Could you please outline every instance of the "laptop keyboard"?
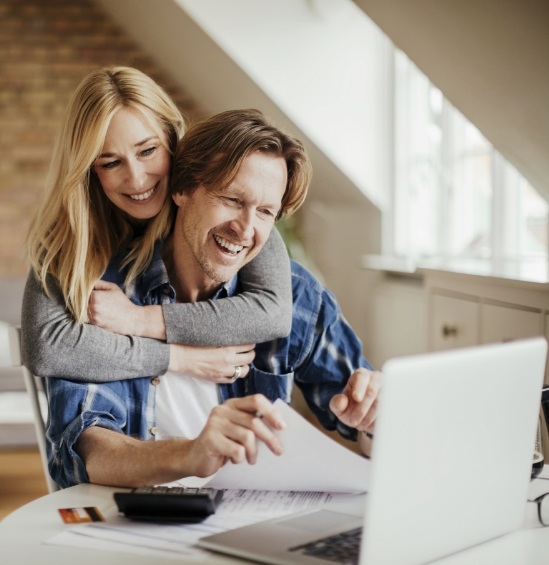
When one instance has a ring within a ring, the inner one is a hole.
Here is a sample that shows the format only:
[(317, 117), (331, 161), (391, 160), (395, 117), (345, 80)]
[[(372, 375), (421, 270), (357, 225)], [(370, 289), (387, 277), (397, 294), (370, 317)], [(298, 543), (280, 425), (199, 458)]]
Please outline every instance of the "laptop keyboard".
[(295, 552), (342, 564), (356, 565), (358, 561), (360, 547), (362, 534), (362, 527), (350, 530), (316, 540), (290, 549)]

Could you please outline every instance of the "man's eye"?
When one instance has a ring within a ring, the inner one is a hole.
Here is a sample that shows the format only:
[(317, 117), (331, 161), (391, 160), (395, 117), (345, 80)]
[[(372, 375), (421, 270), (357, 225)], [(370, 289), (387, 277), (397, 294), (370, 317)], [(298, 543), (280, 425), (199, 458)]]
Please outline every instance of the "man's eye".
[(258, 211), (261, 216), (265, 218), (270, 218), (274, 217), (274, 214), (272, 210), (268, 209), (259, 209)]
[(238, 206), (240, 205), (240, 201), (236, 198), (225, 197), (224, 200), (230, 205), (234, 206)]

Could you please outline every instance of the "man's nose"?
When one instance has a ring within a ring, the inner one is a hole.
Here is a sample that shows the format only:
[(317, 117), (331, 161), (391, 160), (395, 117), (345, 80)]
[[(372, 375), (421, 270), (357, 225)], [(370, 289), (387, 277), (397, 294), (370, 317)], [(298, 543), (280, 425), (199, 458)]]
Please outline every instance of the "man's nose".
[(238, 217), (234, 220), (233, 225), (234, 229), (236, 229), (239, 236), (242, 240), (248, 240), (253, 239), (254, 235), (255, 227), (254, 221), (255, 217), (253, 211), (244, 208), (239, 211)]

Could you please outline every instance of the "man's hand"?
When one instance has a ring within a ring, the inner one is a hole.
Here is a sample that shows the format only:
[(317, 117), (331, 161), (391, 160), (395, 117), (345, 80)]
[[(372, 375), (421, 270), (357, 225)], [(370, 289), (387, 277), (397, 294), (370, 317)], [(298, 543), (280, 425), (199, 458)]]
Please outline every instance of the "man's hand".
[(371, 371), (361, 368), (355, 371), (351, 376), (342, 394), (335, 395), (330, 401), (330, 408), (341, 422), (360, 431), (372, 432), (377, 415), (378, 399), (381, 383), (381, 373), (376, 371)]
[(253, 465), (257, 458), (257, 442), (262, 440), (274, 454), (282, 454), (282, 446), (274, 431), (285, 428), (284, 421), (268, 399), (259, 395), (231, 399), (213, 409), (200, 435), (195, 439), (173, 438), (155, 441), (143, 441), (119, 432), (95, 426), (88, 428), (81, 434), (76, 446), (77, 451), (84, 461), (90, 482), (105, 485), (131, 487), (171, 482), (184, 477), (193, 476), (206, 477), (212, 475), (229, 460), (237, 464), (246, 461)]
[(251, 396), (231, 399), (213, 409), (204, 428), (198, 437), (194, 440), (187, 459), (193, 466), (191, 474), (200, 477), (207, 477), (214, 473), (229, 460), (236, 464), (246, 461), (250, 464), (256, 464), (259, 439), (276, 455), (282, 454), (283, 450), (282, 446), (274, 431), (285, 428), (285, 424), (280, 415), (273, 407), (272, 403), (264, 395), (257, 394)]

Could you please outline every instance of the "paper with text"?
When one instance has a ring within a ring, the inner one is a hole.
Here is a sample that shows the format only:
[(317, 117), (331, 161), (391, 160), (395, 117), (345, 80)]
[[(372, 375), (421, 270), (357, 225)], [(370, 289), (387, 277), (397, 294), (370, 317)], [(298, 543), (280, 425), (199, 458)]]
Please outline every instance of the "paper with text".
[(274, 404), (286, 423), (286, 429), (277, 432), (284, 446), (284, 453), (279, 456), (274, 455), (263, 443), (259, 443), (257, 461), (255, 465), (244, 463), (236, 465), (229, 462), (214, 475), (206, 479), (188, 478), (176, 482), (187, 487), (202, 485), (213, 488), (232, 489), (318, 491), (346, 493), (358, 493), (367, 491), (369, 479), (369, 460), (351, 451), (322, 433), (283, 401), (277, 400)]

